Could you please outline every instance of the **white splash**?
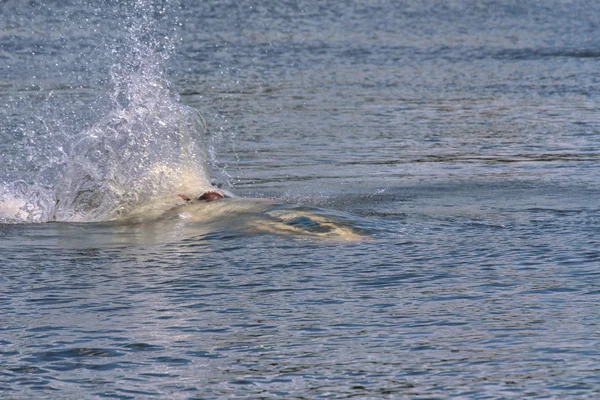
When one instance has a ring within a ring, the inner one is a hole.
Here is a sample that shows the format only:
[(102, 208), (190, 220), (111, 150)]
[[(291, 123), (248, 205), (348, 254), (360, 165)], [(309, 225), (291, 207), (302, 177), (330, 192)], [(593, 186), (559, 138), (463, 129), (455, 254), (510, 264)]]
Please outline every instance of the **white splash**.
[[(42, 185), (38, 182), (11, 182), (0, 185), (0, 222), (101, 221), (123, 218), (134, 210), (146, 207), (161, 208), (171, 206), (179, 191), (193, 197), (211, 188), (208, 170), (204, 120), (198, 111), (180, 104), (171, 92), (164, 66), (174, 48), (175, 40), (164, 36), (165, 27), (161, 26), (156, 16), (161, 14), (165, 22), (165, 7), (148, 0), (137, 0), (123, 10), (125, 35), (122, 40), (113, 47), (111, 59), (115, 60), (111, 72), (113, 110), (90, 128), (80, 133), (65, 147), (56, 145), (57, 160), (50, 166), (57, 182)], [(40, 160), (46, 156), (39, 153)]]
[(109, 220), (121, 217), (158, 197), (166, 195), (176, 197), (177, 192), (194, 193), (210, 187), (204, 138), (205, 126), (203, 119), (197, 111), (179, 104), (172, 100), (163, 88), (155, 86), (155, 91), (142, 102), (132, 102), (127, 108), (113, 113), (87, 131), (73, 148), (67, 163), (66, 171), (56, 189), (56, 206), (51, 219), (61, 221), (90, 221)]

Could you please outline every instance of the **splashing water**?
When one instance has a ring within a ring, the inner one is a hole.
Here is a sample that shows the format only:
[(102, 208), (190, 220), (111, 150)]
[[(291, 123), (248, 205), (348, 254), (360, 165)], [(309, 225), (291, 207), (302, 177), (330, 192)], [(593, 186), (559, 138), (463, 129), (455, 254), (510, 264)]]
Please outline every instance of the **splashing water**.
[(134, 101), (126, 108), (110, 115), (86, 132), (73, 149), (73, 154), (67, 162), (67, 169), (56, 190), (56, 208), (54, 218), (58, 220), (81, 221), (113, 219), (126, 214), (136, 207), (158, 196), (176, 191), (187, 191), (210, 186), (202, 137), (197, 137), (205, 131), (203, 119), (195, 110), (179, 105), (171, 100), (164, 89), (157, 85), (153, 97), (146, 97), (142, 102)]
[(210, 188), (205, 138), (205, 122), (198, 111), (179, 104), (170, 91), (170, 84), (165, 75), (164, 66), (175, 46), (176, 39), (157, 34), (165, 26), (159, 26), (160, 16), (166, 13), (165, 3), (158, 6), (149, 1), (139, 0), (120, 13), (125, 16), (125, 39), (112, 45), (112, 57), (115, 61), (111, 70), (113, 110), (90, 128), (68, 139), (72, 143), (61, 143), (56, 139), (52, 148), (46, 150), (53, 153), (52, 157), (42, 154), (43, 148), (32, 159), (52, 158), (52, 162), (42, 167), (37, 166), (37, 182), (33, 183), (18, 179), (2, 185), (0, 192), (0, 222), (99, 221), (119, 218), (151, 202), (157, 207), (172, 205), (171, 200), (160, 202), (155, 199), (172, 199), (178, 190), (193, 195)]

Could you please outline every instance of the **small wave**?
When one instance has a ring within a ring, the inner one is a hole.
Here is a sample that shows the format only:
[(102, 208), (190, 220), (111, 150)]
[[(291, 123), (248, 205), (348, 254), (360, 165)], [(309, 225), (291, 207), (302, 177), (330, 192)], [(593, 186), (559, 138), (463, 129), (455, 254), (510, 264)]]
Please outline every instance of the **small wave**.
[(522, 49), (503, 49), (498, 51), (495, 55), (495, 58), (515, 60), (526, 60), (563, 57), (568, 58), (596, 58), (600, 57), (600, 49), (582, 49), (560, 48), (541, 48), (537, 49), (531, 48), (524, 48)]

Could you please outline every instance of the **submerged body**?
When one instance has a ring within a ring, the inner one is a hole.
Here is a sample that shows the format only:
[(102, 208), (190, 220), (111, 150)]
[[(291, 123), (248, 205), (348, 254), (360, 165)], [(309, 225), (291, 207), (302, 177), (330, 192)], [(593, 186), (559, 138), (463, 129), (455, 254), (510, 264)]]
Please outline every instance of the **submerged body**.
[[(354, 241), (365, 240), (369, 237), (351, 225), (351, 218), (346, 218), (340, 213), (312, 207), (279, 203), (272, 199), (260, 198), (246, 198), (238, 197), (228, 191), (210, 186), (204, 186), (194, 189), (180, 185), (179, 189), (188, 189), (180, 193), (171, 193), (157, 196), (140, 204), (126, 213), (115, 214), (112, 218), (97, 222), (114, 222), (123, 226), (137, 226), (142, 228), (159, 223), (164, 237), (168, 237), (173, 231), (191, 228), (191, 233), (208, 233), (226, 230), (244, 235), (263, 234), (271, 234), (304, 238), (315, 238), (338, 241)], [(25, 203), (19, 199), (11, 199), (0, 204), (0, 218), (5, 221), (24, 217), (27, 211)], [(124, 210), (130, 205), (117, 205), (116, 209)], [(70, 222), (54, 219), (48, 222)]]
[(198, 228), (204, 227), (207, 232), (226, 229), (244, 234), (271, 234), (309, 238), (320, 238), (330, 240), (355, 241), (369, 238), (350, 224), (350, 220), (321, 209), (296, 205), (278, 203), (272, 199), (260, 198), (243, 198), (221, 189), (214, 188), (192, 198), (182, 193), (171, 197), (173, 207), (167, 208), (170, 202), (165, 199), (156, 199), (154, 204), (148, 204), (122, 219), (124, 223), (164, 222), (168, 221)]

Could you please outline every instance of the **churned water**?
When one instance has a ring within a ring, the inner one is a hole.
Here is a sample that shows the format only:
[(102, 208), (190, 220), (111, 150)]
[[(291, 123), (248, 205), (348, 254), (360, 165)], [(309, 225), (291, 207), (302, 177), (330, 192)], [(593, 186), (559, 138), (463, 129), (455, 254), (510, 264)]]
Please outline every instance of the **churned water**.
[[(600, 397), (600, 225), (599, 5), (583, 1), (294, 1), (47, 1), (0, 1), (0, 397), (9, 399), (154, 398), (184, 399), (241, 398), (479, 398), (596, 398)], [(176, 194), (196, 196), (213, 185), (241, 197), (189, 205)]]

